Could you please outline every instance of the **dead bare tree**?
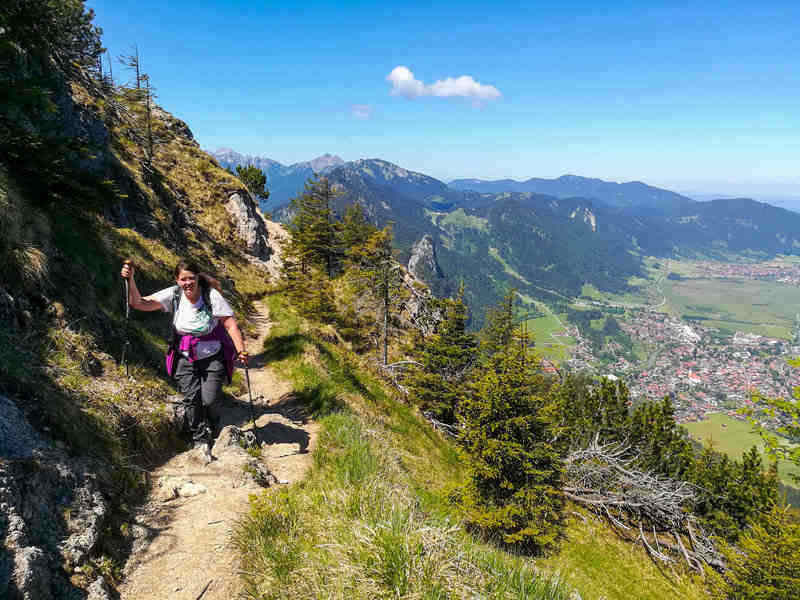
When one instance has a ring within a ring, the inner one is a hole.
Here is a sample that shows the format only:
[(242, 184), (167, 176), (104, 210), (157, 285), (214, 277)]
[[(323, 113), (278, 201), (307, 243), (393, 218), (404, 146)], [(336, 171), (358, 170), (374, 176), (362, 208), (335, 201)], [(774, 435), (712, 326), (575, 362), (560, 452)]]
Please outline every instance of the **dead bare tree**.
[(638, 538), (652, 557), (664, 562), (673, 562), (676, 555), (682, 557), (691, 568), (701, 571), (703, 563), (723, 570), (724, 564), (711, 539), (689, 510), (696, 498), (696, 488), (690, 483), (652, 474), (635, 467), (635, 449), (621, 443), (602, 444), (597, 434), (585, 448), (572, 451), (566, 459), (566, 483), (564, 490), (565, 496), (605, 518), (620, 529), (638, 531)]
[(141, 90), (141, 85), (140, 60), (138, 50), (138, 46), (134, 45), (131, 50), (131, 53), (126, 55), (120, 55), (119, 60), (123, 65), (133, 70), (135, 75), (134, 83), (137, 90)]
[(153, 94), (150, 83), (150, 77), (147, 75), (142, 75), (146, 85), (145, 90), (145, 109), (146, 131), (146, 151), (145, 156), (148, 167), (152, 166), (152, 162), (154, 147), (154, 141), (152, 127), (152, 104)]

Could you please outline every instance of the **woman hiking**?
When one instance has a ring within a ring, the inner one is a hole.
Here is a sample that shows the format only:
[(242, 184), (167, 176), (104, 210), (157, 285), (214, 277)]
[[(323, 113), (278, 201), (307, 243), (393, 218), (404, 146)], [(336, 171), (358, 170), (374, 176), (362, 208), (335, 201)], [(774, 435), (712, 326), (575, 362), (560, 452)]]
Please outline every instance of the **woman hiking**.
[(236, 357), (246, 364), (248, 357), (243, 338), (230, 306), (219, 291), (218, 281), (201, 272), (196, 262), (183, 260), (175, 266), (174, 275), (177, 284), (145, 297), (141, 296), (134, 279), (134, 265), (128, 260), (122, 267), (121, 276), (129, 281), (128, 303), (132, 308), (143, 311), (163, 311), (172, 313), (172, 332), (166, 358), (167, 373), (176, 379), (179, 391), (182, 395), (183, 423), (190, 432), (196, 447), (203, 447), (207, 459), (211, 460), (210, 449), (213, 436), (206, 409), (220, 397), (223, 377), (230, 383)]

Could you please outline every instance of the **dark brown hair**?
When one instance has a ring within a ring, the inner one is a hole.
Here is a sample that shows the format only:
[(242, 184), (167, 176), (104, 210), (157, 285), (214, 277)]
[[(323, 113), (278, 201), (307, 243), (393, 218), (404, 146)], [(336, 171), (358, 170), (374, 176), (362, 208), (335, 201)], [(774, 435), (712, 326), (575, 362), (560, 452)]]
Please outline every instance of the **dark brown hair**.
[(177, 264), (174, 270), (174, 278), (177, 279), (181, 271), (186, 270), (198, 275), (201, 273), (201, 270), (196, 262), (192, 260), (180, 260)]
[(208, 282), (204, 277), (200, 277), (201, 269), (196, 261), (187, 259), (183, 259), (178, 262), (174, 270), (174, 278), (177, 280), (181, 271), (188, 271), (194, 273), (197, 277), (200, 288), (205, 294), (208, 290)]

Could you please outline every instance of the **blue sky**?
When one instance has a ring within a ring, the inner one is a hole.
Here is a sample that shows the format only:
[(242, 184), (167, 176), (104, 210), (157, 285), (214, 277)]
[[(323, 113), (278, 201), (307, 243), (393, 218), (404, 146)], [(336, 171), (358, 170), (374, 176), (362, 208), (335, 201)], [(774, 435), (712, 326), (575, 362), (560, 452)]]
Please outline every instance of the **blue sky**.
[[(376, 156), (445, 180), (460, 177), (497, 178), (550, 177), (568, 173), (620, 181), (638, 180), (686, 191), (800, 196), (800, 2), (657, 2), (414, 2), (316, 2), (89, 0), (112, 57), (138, 44), (144, 70), (150, 74), (162, 106), (187, 121), (203, 148), (224, 146), (291, 164), (330, 151), (348, 160)], [(388, 76), (403, 65), (415, 78), (394, 94)], [(122, 67), (115, 63), (115, 76), (122, 78)]]

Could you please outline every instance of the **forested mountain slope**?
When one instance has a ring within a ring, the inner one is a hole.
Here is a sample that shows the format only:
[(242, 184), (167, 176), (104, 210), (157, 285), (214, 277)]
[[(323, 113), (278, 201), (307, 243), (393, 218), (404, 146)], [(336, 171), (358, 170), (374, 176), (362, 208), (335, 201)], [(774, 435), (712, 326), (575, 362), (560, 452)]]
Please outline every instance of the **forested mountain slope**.
[[(523, 191), (475, 191), (455, 189), (437, 180), (376, 158), (346, 163), (326, 173), (340, 195), (333, 201), (336, 214), (343, 215), (347, 205), (360, 203), (371, 221), (379, 226), (392, 222), (401, 259), (407, 260), (424, 239), (429, 261), (436, 260), (435, 277), (426, 279), (438, 294), (450, 294), (462, 280), (467, 284), (467, 299), (478, 316), (510, 286), (516, 286), (524, 295), (552, 300), (579, 295), (584, 283), (611, 292), (625, 291), (629, 277), (640, 273), (642, 256), (677, 257), (709, 257), (727, 260), (739, 255), (766, 257), (797, 253), (800, 248), (800, 215), (753, 200), (733, 199), (697, 202), (674, 193), (638, 183), (615, 184), (571, 176), (543, 182), (552, 195)], [(276, 209), (276, 216), (284, 221), (291, 217), (289, 208)], [(495, 181), (498, 189), (507, 184)]]
[(523, 181), (516, 181), (511, 179), (488, 181), (473, 179), (461, 179), (450, 181), (449, 187), (460, 190), (470, 190), (483, 193), (526, 192), (549, 195), (560, 198), (580, 197), (599, 201), (609, 206), (625, 210), (631, 214), (657, 214), (664, 215), (678, 213), (695, 201), (677, 193), (638, 182), (615, 183), (593, 178), (589, 178), (573, 175), (564, 175), (554, 179), (534, 178)]

